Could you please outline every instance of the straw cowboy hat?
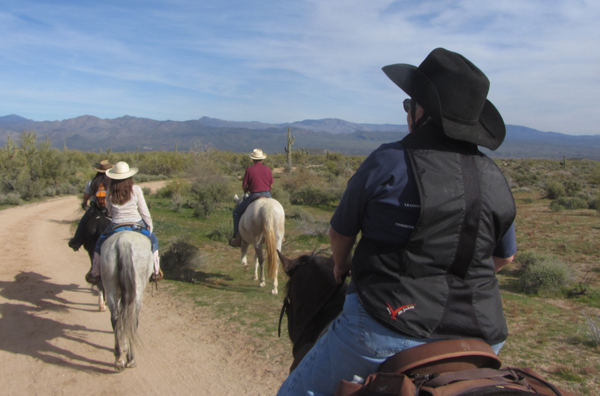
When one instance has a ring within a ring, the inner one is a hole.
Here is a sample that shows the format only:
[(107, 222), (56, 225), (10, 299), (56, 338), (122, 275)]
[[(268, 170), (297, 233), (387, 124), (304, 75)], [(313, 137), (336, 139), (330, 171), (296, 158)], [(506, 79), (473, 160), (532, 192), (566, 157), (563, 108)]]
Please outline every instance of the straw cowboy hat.
[(94, 166), (94, 169), (98, 172), (104, 173), (108, 170), (112, 168), (114, 166), (107, 160), (102, 160)]
[(266, 158), (267, 156), (265, 155), (261, 149), (254, 149), (252, 153), (249, 155), (251, 159), (256, 160), (262, 160)]
[(106, 174), (109, 178), (119, 180), (126, 179), (134, 175), (138, 172), (138, 168), (130, 168), (126, 162), (121, 161), (117, 163), (114, 167), (106, 172)]
[(441, 127), (447, 136), (459, 140), (469, 142), (494, 150), (501, 145), (505, 137), (506, 131), (504, 122), (500, 114), (491, 102), (486, 99), (490, 84), (488, 79), (482, 71), (462, 55), (442, 48), (437, 48), (431, 52), (418, 67), (406, 64), (396, 64), (383, 67), (385, 74), (414, 100), (425, 109), (426, 113)]

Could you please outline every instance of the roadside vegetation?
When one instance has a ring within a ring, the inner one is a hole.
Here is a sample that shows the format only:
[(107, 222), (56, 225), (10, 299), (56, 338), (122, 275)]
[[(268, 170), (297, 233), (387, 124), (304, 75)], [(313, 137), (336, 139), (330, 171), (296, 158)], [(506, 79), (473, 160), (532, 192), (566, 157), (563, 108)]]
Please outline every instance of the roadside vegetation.
[[(93, 164), (105, 158), (113, 163), (122, 160), (141, 169), (134, 181), (167, 180), (165, 187), (155, 193), (145, 190), (161, 246), (161, 256), (166, 279), (161, 285), (161, 292), (171, 293), (222, 320), (232, 329), (251, 338), (257, 353), (287, 367), (291, 362), (291, 348), (284, 319), (281, 338), (276, 337), (286, 275), (279, 271), (279, 296), (271, 296), (269, 279), (264, 289), (251, 279), (254, 268), (241, 268), (239, 250), (226, 245), (232, 231), (233, 194), (241, 195), (241, 177), (251, 162), (247, 154), (224, 152), (202, 147), (186, 152), (85, 152), (51, 149), (48, 139), (39, 139), (34, 132), (26, 132), (0, 150), (0, 208), (67, 194), (81, 194), (86, 182), (94, 175)], [(498, 273), (509, 327), (509, 340), (500, 355), (505, 365), (532, 367), (567, 389), (592, 396), (600, 386), (600, 162), (584, 160), (504, 159), (495, 161), (505, 175), (517, 203), (516, 227), (519, 250), (513, 263)], [(270, 154), (264, 163), (276, 170), (273, 195), (286, 209), (286, 239), (282, 251), (291, 258), (315, 250), (329, 255), (328, 223), (349, 178), (365, 158), (325, 152), (317, 154), (293, 151), (293, 168), (288, 167), (286, 154)]]

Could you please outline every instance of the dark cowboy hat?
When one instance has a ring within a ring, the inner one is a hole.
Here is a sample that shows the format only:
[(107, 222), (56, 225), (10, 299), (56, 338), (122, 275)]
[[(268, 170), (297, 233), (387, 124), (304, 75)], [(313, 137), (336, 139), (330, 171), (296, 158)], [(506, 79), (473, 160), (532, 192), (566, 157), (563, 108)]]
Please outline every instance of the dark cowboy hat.
[(104, 173), (108, 170), (112, 168), (114, 166), (107, 160), (102, 160), (94, 166), (94, 169), (98, 172)]
[(506, 131), (504, 122), (500, 114), (491, 102), (486, 99), (489, 88), (489, 81), (485, 74), (471, 62), (460, 54), (441, 48), (437, 48), (431, 52), (418, 67), (406, 64), (396, 64), (383, 67), (383, 70), (390, 79), (425, 109), (426, 113), (441, 127), (446, 135), (455, 139), (473, 143), (494, 150), (501, 145), (505, 137)]

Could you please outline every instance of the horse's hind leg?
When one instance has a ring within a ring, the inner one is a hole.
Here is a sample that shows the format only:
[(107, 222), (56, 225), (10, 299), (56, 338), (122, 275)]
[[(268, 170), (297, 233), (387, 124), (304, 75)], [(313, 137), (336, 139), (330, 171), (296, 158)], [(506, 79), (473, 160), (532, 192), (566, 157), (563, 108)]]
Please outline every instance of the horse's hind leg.
[[(115, 359), (115, 366), (118, 371), (123, 371), (125, 367), (125, 362), (123, 358), (123, 353), (126, 348), (122, 333), (119, 328), (118, 319), (118, 315), (111, 315), (111, 323), (113, 328), (115, 339), (114, 353)], [(110, 311), (113, 312), (117, 311)]]
[(261, 273), (259, 287), (263, 287), (267, 284), (265, 283), (264, 264), (264, 258), (263, 254), (262, 245), (260, 244), (256, 244), (254, 245), (255, 251), (255, 275), (254, 280), (258, 279), (258, 269), (260, 265), (260, 271)]
[(99, 298), (98, 303), (99, 311), (102, 312), (106, 311), (107, 308), (106, 305), (105, 293), (103, 288), (102, 285), (99, 285)]
[(132, 368), (136, 367), (136, 362), (134, 357), (133, 346), (134, 345), (129, 345), (129, 349), (127, 353), (127, 362), (125, 366), (127, 368)]

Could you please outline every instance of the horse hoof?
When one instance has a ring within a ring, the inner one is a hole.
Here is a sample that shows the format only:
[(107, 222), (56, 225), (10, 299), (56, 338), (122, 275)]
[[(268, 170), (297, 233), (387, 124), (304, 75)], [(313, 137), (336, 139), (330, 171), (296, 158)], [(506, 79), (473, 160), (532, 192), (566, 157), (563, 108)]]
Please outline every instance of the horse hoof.
[(265, 285), (265, 282), (262, 282), (258, 285), (261, 287), (265, 287), (266, 283)]
[(125, 366), (125, 362), (122, 360), (117, 360), (116, 362), (115, 360), (115, 365), (116, 369), (118, 372), (122, 372), (124, 370)]
[(106, 306), (100, 306), (99, 308), (99, 312), (103, 312), (107, 310)]
[(128, 362), (127, 363), (125, 367), (128, 368), (132, 368), (136, 367), (136, 361), (134, 360), (132, 360)]
[(277, 295), (278, 294), (278, 290), (272, 290), (272, 292), (270, 292), (274, 295)]
[(250, 279), (253, 280), (258, 280), (258, 277), (254, 276)]

